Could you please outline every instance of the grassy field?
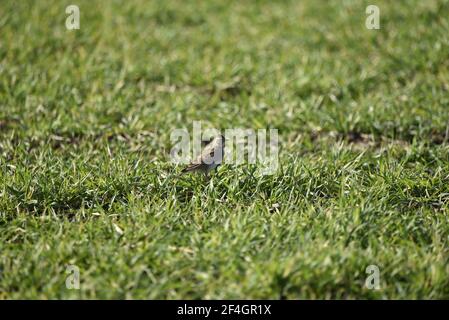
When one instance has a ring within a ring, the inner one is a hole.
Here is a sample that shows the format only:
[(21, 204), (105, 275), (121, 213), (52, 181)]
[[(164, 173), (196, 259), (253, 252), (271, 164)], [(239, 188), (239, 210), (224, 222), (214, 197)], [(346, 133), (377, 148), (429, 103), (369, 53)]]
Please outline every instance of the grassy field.
[[(113, 298), (177, 298), (362, 299), (449, 298), (449, 0), (372, 1), (83, 1), (6, 1), (0, 1), (0, 299)], [(278, 128), (280, 139), (279, 169), (274, 175), (256, 176), (252, 166), (223, 165), (207, 183), (198, 175), (177, 176), (181, 168), (169, 162), (172, 129), (190, 128), (194, 120), (215, 128)], [(381, 30), (367, 30), (365, 7), (375, 3), (380, 9)], [(78, 4), (81, 13), (80, 30), (66, 30), (67, 5)], [(380, 290), (365, 287), (368, 265), (379, 266)], [(80, 290), (66, 288), (68, 265), (80, 268)]]

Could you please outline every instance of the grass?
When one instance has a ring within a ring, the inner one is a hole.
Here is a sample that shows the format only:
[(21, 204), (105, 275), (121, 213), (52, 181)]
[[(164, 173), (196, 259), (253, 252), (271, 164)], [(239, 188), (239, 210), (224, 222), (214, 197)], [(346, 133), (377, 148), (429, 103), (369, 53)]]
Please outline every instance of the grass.
[[(76, 1), (81, 13), (81, 29), (73, 31), (65, 29), (65, 7), (74, 1), (3, 1), (0, 7), (0, 299), (112, 298), (155, 299), (189, 298), (350, 299), (449, 299), (449, 13), (449, 1), (261, 1)], [(201, 120), (205, 126), (220, 128), (278, 128), (281, 142), (279, 171), (267, 177), (254, 174), (255, 167), (223, 165), (207, 184), (198, 176), (177, 177), (180, 169), (169, 162), (170, 132)], [(365, 8), (370, 3), (380, 7), (381, 30), (365, 29)], [(69, 290), (65, 286), (67, 265), (76, 265), (80, 271), (80, 290)], [(365, 288), (366, 266), (377, 265), (380, 271), (380, 290)]]

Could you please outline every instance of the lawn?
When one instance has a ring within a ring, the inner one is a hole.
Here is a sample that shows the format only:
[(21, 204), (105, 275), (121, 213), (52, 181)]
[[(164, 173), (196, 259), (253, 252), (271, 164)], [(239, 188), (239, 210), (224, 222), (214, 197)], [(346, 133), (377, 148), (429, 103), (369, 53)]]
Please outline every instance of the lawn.
[[(22, 1), (4, 0), (0, 2), (0, 299), (106, 299), (243, 298), (294, 299), (449, 299), (449, 0), (301, 1), (91, 1)], [(171, 132), (179, 127), (191, 130), (193, 121), (201, 121), (205, 127), (226, 128), (278, 129), (280, 141), (279, 168), (273, 175), (256, 175), (257, 165), (222, 165), (207, 182), (199, 175), (179, 175), (181, 167), (170, 162)], [(66, 7), (73, 3), (80, 7), (80, 30), (66, 30)], [(366, 7), (372, 3), (380, 8), (380, 30), (365, 28)], [(379, 289), (366, 287), (368, 265), (379, 268)], [(74, 277), (73, 268), (79, 271), (79, 289), (66, 286)]]

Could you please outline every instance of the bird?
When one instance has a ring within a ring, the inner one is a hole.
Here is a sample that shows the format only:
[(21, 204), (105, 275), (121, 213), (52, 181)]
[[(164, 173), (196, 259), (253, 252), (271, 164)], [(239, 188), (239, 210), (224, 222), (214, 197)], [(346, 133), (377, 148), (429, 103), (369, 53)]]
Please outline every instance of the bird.
[(203, 172), (207, 178), (210, 171), (214, 169), (219, 166), (222, 162), (224, 154), (225, 137), (222, 135), (218, 135), (209, 142), (202, 151), (200, 155), (185, 168), (181, 172), (181, 174), (192, 172)]

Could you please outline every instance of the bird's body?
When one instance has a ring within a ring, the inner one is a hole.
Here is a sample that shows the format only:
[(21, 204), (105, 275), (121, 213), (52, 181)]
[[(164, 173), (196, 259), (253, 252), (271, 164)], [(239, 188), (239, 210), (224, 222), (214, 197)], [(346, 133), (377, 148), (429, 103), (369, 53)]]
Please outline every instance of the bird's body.
[(224, 136), (220, 135), (216, 137), (206, 146), (198, 157), (182, 171), (182, 173), (195, 172), (203, 172), (207, 177), (209, 172), (217, 167), (222, 163), (224, 152), (224, 145), (225, 141)]

